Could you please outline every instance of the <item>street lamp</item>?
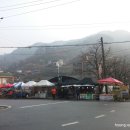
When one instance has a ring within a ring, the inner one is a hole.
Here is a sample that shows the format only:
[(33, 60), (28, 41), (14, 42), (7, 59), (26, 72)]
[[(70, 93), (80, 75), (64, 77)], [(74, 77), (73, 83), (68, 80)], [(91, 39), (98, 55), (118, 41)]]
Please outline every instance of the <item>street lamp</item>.
[(57, 68), (57, 72), (58, 78), (59, 80), (59, 69), (60, 65), (58, 61), (56, 63)]
[(60, 77), (60, 68), (63, 64), (63, 60), (61, 59), (56, 62), (57, 69), (58, 81), (58, 85), (60, 80), (61, 80)]

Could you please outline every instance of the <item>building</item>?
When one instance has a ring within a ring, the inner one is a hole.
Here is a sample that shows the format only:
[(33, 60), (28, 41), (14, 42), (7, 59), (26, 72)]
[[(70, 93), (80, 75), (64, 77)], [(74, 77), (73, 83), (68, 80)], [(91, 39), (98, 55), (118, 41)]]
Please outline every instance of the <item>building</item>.
[(12, 76), (0, 76), (0, 84), (1, 84), (14, 83), (14, 77)]

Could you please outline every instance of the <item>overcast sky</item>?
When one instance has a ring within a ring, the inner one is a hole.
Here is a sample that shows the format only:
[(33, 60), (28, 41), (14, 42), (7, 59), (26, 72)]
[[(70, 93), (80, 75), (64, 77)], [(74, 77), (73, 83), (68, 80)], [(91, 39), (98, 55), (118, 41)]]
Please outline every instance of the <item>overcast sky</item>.
[[(78, 39), (106, 30), (112, 31), (117, 30), (123, 30), (130, 31), (130, 13), (129, 0), (0, 0), (0, 17), (4, 17), (0, 22), (0, 46), (28, 46), (33, 44), (39, 42), (49, 43), (53, 41), (62, 40)], [(0, 53), (7, 53), (7, 49), (0, 49)]]

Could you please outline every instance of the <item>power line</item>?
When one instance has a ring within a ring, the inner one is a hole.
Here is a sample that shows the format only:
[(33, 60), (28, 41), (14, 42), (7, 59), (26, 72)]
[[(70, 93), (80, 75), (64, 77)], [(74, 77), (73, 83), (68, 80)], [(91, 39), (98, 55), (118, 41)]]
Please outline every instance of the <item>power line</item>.
[(7, 8), (16, 6), (28, 4), (37, 2), (42, 1), (44, 0), (37, 0), (33, 1), (27, 2), (16, 4), (5, 6), (0, 6), (0, 8)]
[(49, 48), (56, 47), (69, 47), (73, 46), (71, 47), (76, 46), (76, 47), (83, 46), (88, 46), (93, 45), (98, 43), (94, 43), (92, 44), (86, 44), (78, 45), (80, 44), (70, 45), (57, 45), (47, 46), (49, 45), (43, 46), (30, 46), (33, 47), (45, 47)]
[(116, 42), (104, 42), (104, 44), (112, 44), (125, 43), (129, 43), (130, 41), (118, 41)]
[[(123, 51), (129, 51), (130, 49), (130, 48), (126, 48), (128, 49), (124, 49), (117, 51), (112, 52), (112, 54), (119, 53)], [(34, 55), (32, 54), (10, 54), (13, 55)], [(65, 50), (61, 52), (65, 52), (67, 51)], [(43, 55), (41, 54), (35, 54), (38, 55)], [(66, 50), (68, 51), (69, 51), (71, 50)], [(20, 47), (23, 48), (25, 47)], [(29, 49), (28, 46), (27, 48)], [(60, 52), (55, 52), (58, 53)], [(53, 54), (52, 52), (51, 54)], [(92, 43), (92, 45), (93, 45), (93, 44)], [(42, 47), (43, 47), (43, 46), (42, 45)], [(50, 52), (49, 53), (50, 55)]]
[(15, 46), (1, 47), (0, 45), (0, 48), (26, 48), (28, 49), (31, 48), (29, 49), (34, 48), (42, 48), (40, 47), (48, 48), (61, 47), (69, 47), (73, 46), (71, 47), (76, 46), (76, 47), (83, 46), (88, 46), (93, 45), (98, 43), (94, 43), (92, 44), (86, 44), (78, 45), (80, 44), (68, 45), (49, 45), (39, 46), (35, 46), (21, 47)]
[[(116, 42), (109, 42), (109, 44), (118, 43), (126, 43), (130, 42), (130, 41), (118, 41)], [(107, 44), (107, 43), (106, 42), (106, 44)]]
[(22, 15), (36, 12), (48, 9), (60, 6), (62, 6), (73, 3), (81, 0), (75, 0), (73, 1), (64, 3), (55, 5), (53, 6), (48, 7), (35, 10), (30, 11), (17, 14), (13, 15), (11, 15), (4, 17), (0, 17), (4, 19), (6, 18), (9, 18), (18, 16)]
[[(34, 55), (38, 56), (36, 55), (40, 56), (43, 56), (44, 53), (25, 53), (27, 54), (21, 53), (13, 53), (9, 55), (31, 55), (36, 56)], [(65, 52), (70, 52), (72, 50), (61, 50), (63, 51), (53, 52), (47, 52), (47, 54), (57, 54)], [(45, 54), (46, 54), (46, 53), (45, 52)]]
[[(5, 49), (8, 48), (25, 48), (30, 49), (35, 47), (40, 48), (42, 47), (47, 48), (51, 48), (55, 47), (53, 48), (60, 47), (68, 47), (66, 46), (70, 47), (74, 47), (85, 46), (89, 46), (99, 44), (97, 43), (94, 43), (90, 44), (83, 44), (77, 45), (79, 44), (67, 45), (60, 45), (46, 46), (36, 46), (22, 47), (16, 47), (18, 46), (13, 47), (9, 46), (11, 47), (7, 46), (9, 47), (0, 47), (1, 48)], [(130, 48), (126, 48), (128, 49), (124, 49), (117, 51), (112, 52), (112, 54), (114, 54), (124, 51), (129, 50)], [(10, 54), (13, 55), (34, 55), (32, 54)], [(118, 43), (119, 42), (112, 42), (114, 43)], [(35, 54), (38, 55), (43, 55), (41, 54)], [(120, 43), (123, 43), (123, 41), (121, 42)], [(126, 41), (124, 41), (124, 42), (125, 42)], [(130, 41), (129, 40), (129, 42), (130, 42)], [(104, 42), (104, 44), (105, 44), (105, 43)], [(70, 51), (70, 50), (69, 49), (69, 51)]]
[[(46, 54), (46, 52), (45, 53), (36, 53), (35, 51), (34, 53), (11, 53), (11, 54), (9, 54), (9, 55), (11, 55), (11, 56), (13, 55), (13, 56), (19, 56), (19, 55), (28, 55), (28, 56), (30, 55), (30, 56), (43, 56), (44, 54)], [(60, 51), (58, 50), (58, 52), (47, 52), (47, 54), (51, 54), (52, 55), (52, 54), (58, 54), (61, 53), (62, 54), (64, 52), (64, 53), (68, 53), (72, 51), (68, 49), (67, 50), (63, 50), (63, 49), (61, 50)], [(77, 48), (73, 48), (73, 50), (76, 50)], [(5, 57), (5, 55), (2, 56)], [(79, 48), (78, 48), (79, 49)], [(8, 55), (8, 54), (7, 55)]]
[(40, 3), (28, 5), (18, 7), (6, 9), (0, 10), (0, 11), (4, 12), (5, 11), (16, 10), (17, 9), (29, 7), (34, 6), (47, 4), (56, 2), (57, 1), (62, 1), (60, 0), (53, 0), (51, 1)]
[(4, 49), (9, 48), (13, 48), (11, 49), (16, 48), (28, 48), (28, 49), (32, 47), (23, 47), (13, 46), (9, 46), (7, 47), (0, 47), (0, 48)]
[[(83, 44), (69, 44), (65, 45), (67, 44), (61, 45), (50, 45), (36, 46), (30, 46), (26, 47), (16, 46), (8, 46), (4, 47), (0, 46), (0, 48), (29, 48), (27, 49), (32, 48), (39, 48), (43, 47), (48, 48), (61, 47), (72, 47), (70, 46), (74, 47), (73, 46), (77, 47), (82, 46), (87, 46), (96, 45), (99, 43), (87, 43)], [(105, 43), (104, 41), (104, 44), (109, 44), (122, 43), (126, 43), (130, 42), (130, 41), (122, 41), (118, 42), (109, 42)]]
[[(38, 53), (40, 54), (36, 53), (37, 54), (29, 53), (24, 54), (26, 53), (12, 53), (9, 55), (17, 55), (15, 56), (20, 55), (35, 55), (33, 56), (37, 55), (41, 56), (45, 53)], [(59, 52), (49, 52), (49, 54), (56, 54), (66, 52), (72, 51), (70, 50), (65, 50), (61, 52), (57, 51)], [(130, 50), (130, 48), (128, 49), (123, 49), (119, 51), (115, 51), (111, 53), (112, 55), (126, 50)], [(128, 54), (127, 53), (127, 55), (128, 55)]]
[[(10, 54), (13, 55), (38, 55), (42, 56), (44, 54), (34, 54), (28, 53), (26, 54), (20, 53), (16, 54)], [(130, 48), (128, 49), (123, 49), (119, 51), (115, 51), (111, 53), (112, 55), (123, 51), (130, 50)], [(49, 54), (56, 54), (66, 52), (72, 51), (70, 50), (66, 50), (68, 51), (56, 52), (50, 53), (49, 51)], [(128, 54), (127, 53), (127, 55), (128, 55)]]

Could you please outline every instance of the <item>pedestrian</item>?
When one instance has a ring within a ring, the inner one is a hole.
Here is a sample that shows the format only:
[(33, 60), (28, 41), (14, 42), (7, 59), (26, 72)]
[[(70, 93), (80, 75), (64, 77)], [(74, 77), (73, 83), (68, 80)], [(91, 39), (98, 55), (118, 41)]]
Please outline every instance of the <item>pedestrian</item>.
[(51, 93), (53, 98), (53, 100), (55, 100), (57, 91), (55, 87), (51, 89)]
[(80, 87), (76, 88), (76, 99), (79, 100), (80, 100), (80, 88), (78, 88)]

